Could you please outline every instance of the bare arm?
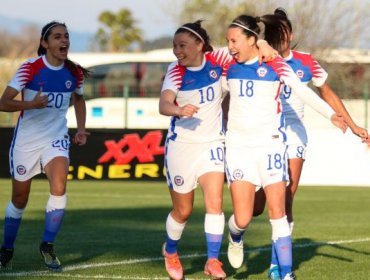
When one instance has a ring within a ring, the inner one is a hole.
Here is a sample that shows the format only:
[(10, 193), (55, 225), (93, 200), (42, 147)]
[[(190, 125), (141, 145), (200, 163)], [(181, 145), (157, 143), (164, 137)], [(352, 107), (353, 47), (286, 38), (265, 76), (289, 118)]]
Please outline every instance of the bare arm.
[(41, 95), (42, 91), (42, 86), (36, 95), (33, 100), (29, 101), (17, 100), (15, 98), (18, 94), (19, 92), (15, 89), (9, 86), (8, 85), (0, 99), (0, 110), (2, 111), (9, 112), (13, 112), (25, 110), (30, 109), (40, 109), (46, 107), (48, 103), (48, 99), (47, 95)]
[(160, 114), (168, 116), (190, 117), (192, 117), (199, 109), (200, 108), (196, 106), (191, 104), (186, 104), (185, 106), (181, 107), (180, 107), (175, 104), (175, 100), (176, 96), (174, 92), (170, 90), (164, 90), (161, 94), (159, 104), (159, 110)]
[(85, 101), (82, 95), (80, 95), (73, 93), (73, 103), (75, 111), (76, 118), (77, 124), (77, 132), (74, 137), (73, 142), (79, 145), (83, 145), (86, 144), (87, 138), (87, 136), (91, 134), (85, 130), (86, 116), (86, 106)]
[(300, 82), (298, 78), (294, 76), (289, 77), (291, 78), (284, 78), (284, 82), (293, 89), (295, 94), (306, 104), (328, 119), (336, 126), (344, 132), (345, 132), (347, 128), (347, 124), (342, 116), (334, 111), (329, 105), (325, 102), (311, 89), (307, 86)]
[(356, 124), (351, 117), (344, 105), (342, 101), (330, 87), (326, 82), (322, 86), (318, 87), (318, 89), (322, 98), (332, 107), (335, 112), (344, 117), (345, 120), (348, 125), (353, 133), (358, 136), (364, 140), (369, 137), (368, 132), (365, 128), (363, 128), (356, 125)]

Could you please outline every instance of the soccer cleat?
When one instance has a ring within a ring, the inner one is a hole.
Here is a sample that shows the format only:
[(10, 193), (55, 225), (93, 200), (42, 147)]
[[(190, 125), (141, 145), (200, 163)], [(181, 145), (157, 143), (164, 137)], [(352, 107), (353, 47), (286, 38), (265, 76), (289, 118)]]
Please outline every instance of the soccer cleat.
[(42, 242), (40, 245), (40, 252), (42, 257), (43, 257), (46, 267), (52, 270), (56, 271), (60, 271), (61, 269), (61, 264), (54, 252), (53, 243), (47, 242)]
[(13, 256), (14, 250), (13, 248), (9, 248), (1, 247), (0, 252), (0, 269), (12, 268), (11, 267), (11, 262), (10, 262)]
[(226, 279), (226, 273), (223, 271), (222, 266), (223, 264), (219, 260), (215, 258), (210, 258), (206, 263), (204, 269), (204, 273), (209, 276), (211, 276), (211, 279), (217, 279), (221, 280)]
[(171, 279), (175, 280), (179, 280), (183, 279), (183, 269), (177, 253), (174, 253), (170, 254), (165, 251), (165, 247), (166, 243), (164, 243), (162, 248), (162, 252), (165, 262), (165, 267), (168, 274)]
[(280, 279), (284, 280), (292, 280), (296, 279), (296, 277), (294, 273), (292, 272), (287, 274), (284, 276), (285, 277)]
[(278, 280), (282, 279), (280, 277), (280, 270), (278, 265), (275, 265), (269, 269), (268, 274), (268, 279), (273, 280)]
[(240, 242), (234, 242), (229, 233), (229, 239), (228, 250), (227, 254), (230, 265), (235, 269), (237, 269), (241, 267), (243, 263), (244, 257), (244, 247), (242, 239)]

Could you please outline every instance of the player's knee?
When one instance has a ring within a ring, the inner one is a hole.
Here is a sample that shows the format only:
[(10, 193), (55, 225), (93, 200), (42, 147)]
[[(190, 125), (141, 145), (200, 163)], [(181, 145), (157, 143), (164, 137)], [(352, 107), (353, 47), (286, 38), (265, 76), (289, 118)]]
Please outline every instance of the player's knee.
[(251, 218), (253, 217), (246, 216), (238, 217), (234, 215), (235, 223), (235, 224), (238, 228), (243, 229), (247, 228), (247, 227), (251, 221)]
[(62, 181), (58, 182), (55, 182), (51, 184), (51, 194), (55, 196), (61, 196), (65, 195), (66, 191), (66, 182)]
[(222, 200), (219, 201), (215, 202), (214, 202), (211, 204), (207, 204), (206, 207), (206, 212), (212, 214), (219, 214), (223, 213), (222, 206)]
[(55, 196), (62, 196), (66, 194), (66, 190), (62, 188), (57, 188), (59, 189), (52, 189), (51, 194)]
[(280, 218), (286, 215), (285, 210), (284, 208), (278, 207), (271, 207), (273, 208), (269, 209), (269, 213), (270, 219), (275, 219)]
[(172, 211), (173, 216), (178, 222), (182, 223), (186, 222), (189, 218), (192, 212), (192, 208), (176, 208), (178, 209), (173, 209), (173, 213)]
[(12, 195), (12, 199), (11, 200), (13, 204), (16, 208), (21, 209), (25, 208), (27, 205), (29, 196), (28, 193), (17, 193)]

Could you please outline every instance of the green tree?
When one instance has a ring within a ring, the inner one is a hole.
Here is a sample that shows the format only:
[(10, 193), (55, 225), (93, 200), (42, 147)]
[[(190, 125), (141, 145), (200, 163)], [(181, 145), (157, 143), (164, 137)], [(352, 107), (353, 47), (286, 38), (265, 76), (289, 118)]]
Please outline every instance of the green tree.
[(115, 14), (109, 11), (104, 11), (100, 14), (98, 19), (104, 26), (99, 29), (96, 34), (95, 37), (99, 50), (104, 51), (116, 52), (123, 51), (127, 51), (133, 43), (141, 43), (143, 40), (142, 35), (142, 31), (135, 26), (136, 22), (133, 17), (131, 12), (126, 9), (121, 9)]

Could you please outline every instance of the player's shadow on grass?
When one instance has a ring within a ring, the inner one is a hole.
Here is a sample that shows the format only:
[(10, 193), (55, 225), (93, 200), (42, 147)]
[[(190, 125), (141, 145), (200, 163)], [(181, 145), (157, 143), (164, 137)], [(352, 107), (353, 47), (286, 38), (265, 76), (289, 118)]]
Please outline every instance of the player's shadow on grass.
[[(143, 259), (161, 257), (161, 246), (165, 239), (165, 222), (169, 211), (169, 207), (143, 207), (139, 206), (135, 208), (99, 209), (68, 210), (65, 215), (61, 230), (55, 241), (55, 250), (62, 263), (63, 267), (84, 265), (93, 262), (117, 262), (135, 259), (141, 260)], [(40, 218), (31, 220), (25, 218), (22, 222), (16, 241), (12, 272), (27, 270), (31, 270), (43, 268), (39, 250), (39, 246), (42, 236), (44, 225), (43, 215), (40, 213)], [(4, 223), (3, 219), (0, 219), (0, 224)]]
[[(138, 207), (133, 209), (95, 209), (80, 211), (70, 211), (64, 222), (64, 227), (61, 234), (64, 242), (66, 246), (67, 254), (76, 254), (79, 250), (80, 256), (70, 261), (73, 264), (89, 261), (95, 257), (105, 255), (116, 260), (118, 255), (121, 260), (147, 258), (151, 256), (160, 256), (162, 243), (164, 242), (165, 232), (165, 222), (169, 211), (167, 207), (163, 208), (142, 208)], [(71, 237), (73, 245), (72, 247), (69, 241)]]
[[(330, 258), (345, 262), (353, 262), (353, 260), (348, 258), (342, 257), (340, 253), (334, 255), (319, 252), (318, 249), (322, 247), (332, 247), (339, 250), (343, 250), (366, 255), (370, 255), (369, 252), (352, 249), (342, 245), (319, 242), (315, 242), (311, 239), (307, 238), (295, 239), (293, 245), (293, 272), (299, 269), (300, 265), (315, 257), (321, 256), (323, 257)], [(234, 279), (248, 279), (249, 276), (254, 275), (265, 273), (267, 278), (267, 272), (270, 265), (271, 251), (271, 245), (267, 245), (259, 248), (246, 248), (245, 259), (243, 267), (237, 271), (234, 270), (228, 265), (226, 270), (228, 275), (233, 276)], [(245, 271), (245, 265), (247, 269)]]
[[(161, 255), (161, 246), (165, 239), (165, 221), (170, 210), (169, 207), (150, 207), (137, 205), (137, 207), (127, 208), (92, 208), (67, 211), (63, 222), (62, 229), (55, 242), (55, 249), (62, 262), (64, 267), (72, 266), (76, 271), (80, 265), (82, 270), (85, 264), (97, 263), (95, 264), (129, 263), (129, 259), (134, 263), (147, 262), (154, 266), (158, 266), (165, 276), (164, 264)], [(193, 214), (189, 220), (179, 246), (179, 256), (189, 256), (184, 261), (185, 275), (202, 274), (206, 258), (206, 245), (204, 233), (204, 214), (203, 209), (194, 209)], [(42, 235), (44, 220), (41, 212), (37, 219), (29, 219), (25, 218), (22, 222), (16, 243), (13, 271), (32, 270), (43, 267), (38, 250), (38, 246)], [(270, 244), (256, 248), (246, 247), (245, 262), (244, 267), (237, 271), (230, 267), (226, 256), (227, 244), (227, 230), (225, 232), (220, 258), (224, 264), (224, 268), (227, 274), (235, 279), (247, 279), (252, 275), (267, 273), (271, 252)], [(293, 244), (294, 270), (298, 269), (301, 264), (319, 255), (336, 259), (340, 261), (349, 262), (353, 260), (342, 257), (340, 253), (333, 255), (320, 253), (317, 249), (324, 246), (330, 246), (339, 250), (351, 251), (356, 253), (369, 255), (369, 253), (356, 250), (337, 244), (316, 243), (309, 239), (296, 239)], [(190, 256), (198, 252), (201, 256)], [(4, 220), (0, 220), (1, 225)]]

